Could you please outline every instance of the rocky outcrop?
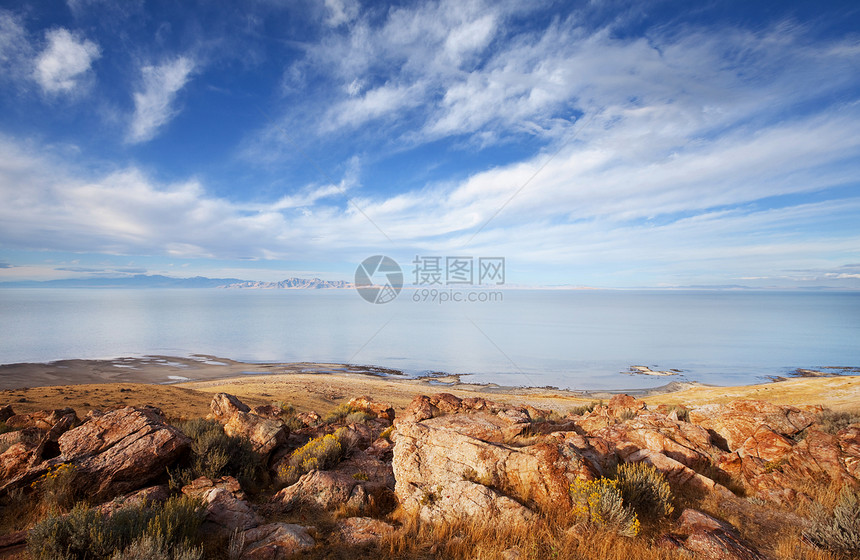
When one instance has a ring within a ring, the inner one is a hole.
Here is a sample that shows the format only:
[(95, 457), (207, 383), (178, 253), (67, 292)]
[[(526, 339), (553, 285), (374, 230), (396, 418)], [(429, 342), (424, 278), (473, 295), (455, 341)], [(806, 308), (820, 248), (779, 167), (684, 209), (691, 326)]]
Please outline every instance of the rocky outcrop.
[(76, 485), (83, 494), (102, 500), (140, 488), (155, 477), (163, 474), (166, 467), (174, 462), (188, 448), (190, 441), (184, 434), (166, 423), (160, 411), (152, 407), (125, 407), (100, 415), (90, 417), (81, 425), (64, 433), (58, 441), (61, 456), (54, 462), (71, 462), (77, 469)]
[(204, 502), (205, 514), (205, 523), (209, 525), (208, 530), (232, 532), (236, 530), (243, 531), (256, 527), (264, 521), (262, 517), (256, 513), (246, 499), (238, 481), (234, 478), (227, 476), (214, 481), (205, 477), (198, 478), (182, 488), (182, 493), (191, 496), (200, 498)]
[(2, 405), (0, 408), (0, 422), (5, 422), (9, 418), (15, 415), (11, 405)]
[(815, 413), (801, 410), (795, 407), (772, 404), (764, 401), (740, 400), (725, 404), (711, 404), (689, 408), (689, 421), (704, 428), (716, 436), (715, 442), (726, 451), (736, 451), (750, 438), (755, 436), (764, 427), (777, 434), (788, 437), (794, 436), (812, 425), (815, 420)]
[(695, 557), (707, 560), (764, 560), (764, 556), (759, 553), (755, 548), (740, 537), (734, 527), (697, 510), (687, 509), (682, 514), (679, 520), (680, 531), (686, 535), (682, 548), (693, 553)]
[(237, 411), (224, 423), (224, 431), (227, 435), (246, 438), (253, 444), (255, 451), (265, 456), (272, 452), (277, 447), (287, 442), (288, 430), (281, 420), (265, 418), (249, 412)]
[(306, 529), (299, 525), (283, 523), (270, 523), (245, 531), (242, 535), (244, 546), (241, 556), (242, 560), (281, 560), (291, 557), (299, 552), (313, 547), (315, 542)]
[(386, 484), (373, 480), (361, 480), (366, 478), (335, 471), (313, 471), (302, 476), (297, 482), (275, 494), (271, 501), (272, 508), (277, 511), (287, 511), (301, 507), (311, 507), (332, 511), (343, 506), (354, 512), (386, 512), (394, 507), (394, 493)]
[(424, 418), (422, 411), (463, 410), (463, 406), (443, 394), (432, 399), (426, 398), (416, 399), (405, 419), (398, 420), (393, 457), (393, 468), (396, 481), (395, 491), (404, 510), (416, 512), (425, 520), (453, 520), (463, 516), (484, 520), (498, 517), (509, 521), (529, 519), (533, 512), (526, 504), (548, 507), (569, 504), (569, 486), (576, 477), (592, 478), (602, 468), (588, 457), (589, 453), (597, 455), (587, 439), (577, 434), (550, 436), (536, 444), (516, 446), (504, 443), (504, 428), (521, 422), (512, 423), (511, 418), (521, 419), (516, 408), (510, 415), (483, 400), (482, 411), (463, 414), (451, 414)]
[(347, 405), (352, 409), (367, 413), (367, 414), (390, 421), (395, 420), (395, 411), (390, 405), (377, 402), (366, 396), (361, 396), (350, 400)]
[(210, 417), (224, 424), (224, 432), (230, 436), (246, 438), (252, 443), (255, 451), (266, 457), (278, 447), (286, 443), (289, 435), (289, 431), (284, 422), (276, 416), (272, 416), (268, 408), (262, 409), (263, 415), (252, 412), (250, 408), (235, 396), (225, 393), (217, 393), (210, 404)]
[(36, 428), (46, 432), (53, 430), (57, 430), (61, 433), (67, 430), (77, 423), (78, 419), (75, 411), (71, 408), (60, 409), (40, 411), (26, 414), (19, 414), (11, 416), (5, 419), (5, 422), (8, 427), (15, 429)]
[(223, 423), (230, 419), (236, 412), (249, 412), (250, 408), (239, 400), (238, 397), (225, 393), (218, 393), (213, 398), (210, 404), (211, 417)]
[(500, 405), (479, 397), (473, 397), (461, 399), (448, 393), (441, 393), (430, 396), (420, 395), (416, 396), (407, 408), (402, 419), (397, 420), (409, 423), (418, 422), (440, 416), (451, 414), (481, 412), (493, 415), (497, 415), (511, 424), (518, 424), (529, 423), (531, 419), (526, 408), (520, 408)]

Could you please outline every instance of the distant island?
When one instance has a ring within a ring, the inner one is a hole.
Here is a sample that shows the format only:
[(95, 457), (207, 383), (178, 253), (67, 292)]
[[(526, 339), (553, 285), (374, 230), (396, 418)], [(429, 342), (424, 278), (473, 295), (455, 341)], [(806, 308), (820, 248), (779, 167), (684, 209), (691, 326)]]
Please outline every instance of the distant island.
[(79, 278), (42, 281), (26, 281), (0, 282), (0, 288), (216, 288), (239, 289), (338, 289), (353, 288), (353, 283), (339, 280), (335, 281), (323, 280), (318, 278), (308, 279), (292, 277), (279, 282), (269, 282), (251, 281), (234, 278), (209, 278), (200, 276), (188, 278), (181, 278), (158, 275), (137, 274), (131, 276)]

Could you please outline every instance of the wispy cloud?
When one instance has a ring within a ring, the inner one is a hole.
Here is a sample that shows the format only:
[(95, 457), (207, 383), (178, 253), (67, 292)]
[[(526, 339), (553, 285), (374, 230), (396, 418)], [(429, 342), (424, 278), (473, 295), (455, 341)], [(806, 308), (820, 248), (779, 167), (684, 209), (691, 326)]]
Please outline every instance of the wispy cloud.
[(180, 56), (159, 65), (149, 65), (141, 67), (141, 89), (133, 94), (135, 108), (131, 121), (127, 138), (130, 143), (137, 143), (149, 141), (157, 135), (160, 129), (178, 114), (175, 105), (177, 94), (187, 84), (195, 67), (194, 60), (185, 56)]
[(91, 68), (93, 61), (101, 56), (100, 48), (94, 42), (77, 36), (65, 28), (49, 30), (46, 34), (47, 46), (38, 57), (35, 64), (34, 78), (39, 84), (44, 92), (51, 94), (64, 93), (73, 93), (86, 85), (85, 79)]

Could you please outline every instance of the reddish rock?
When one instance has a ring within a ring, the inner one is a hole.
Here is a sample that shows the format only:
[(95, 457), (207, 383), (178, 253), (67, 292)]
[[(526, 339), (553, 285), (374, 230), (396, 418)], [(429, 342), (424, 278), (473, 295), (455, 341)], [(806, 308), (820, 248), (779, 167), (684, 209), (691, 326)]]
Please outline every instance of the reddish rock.
[(36, 428), (45, 432), (54, 430), (56, 435), (54, 439), (77, 423), (78, 419), (75, 412), (72, 408), (64, 408), (66, 409), (47, 410), (35, 412), (27, 414), (20, 414), (9, 417), (5, 421), (6, 425), (14, 429)]
[[(613, 423), (588, 433), (607, 441), (622, 458), (642, 449), (646, 449), (660, 453), (694, 469), (698, 469), (712, 463), (720, 457), (722, 451), (711, 444), (710, 436), (704, 428), (684, 422), (673, 420), (661, 413), (644, 413), (624, 423)], [(582, 425), (581, 421), (577, 421), (577, 425)]]
[[(399, 421), (395, 439), (393, 466), (396, 482), (395, 490), (402, 507), (407, 511), (416, 511), (424, 520), (456, 519), (462, 515), (488, 519), (497, 515), (521, 521), (532, 516), (530, 511), (507, 496), (548, 508), (569, 503), (569, 485), (579, 476), (590, 477), (594, 468), (575, 446), (568, 443), (561, 434), (529, 446), (510, 446), (480, 439), (487, 436), (487, 426), (499, 421), (498, 416), (478, 411), (477, 413), (441, 416), (419, 422)], [(578, 443), (587, 447), (585, 439), (581, 438)], [(489, 437), (495, 439), (496, 433), (490, 430)]]
[(737, 453), (741, 456), (747, 455), (761, 459), (767, 462), (774, 462), (780, 460), (793, 450), (794, 442), (786, 437), (779, 434), (766, 426), (762, 425), (738, 448)]
[(358, 482), (354, 477), (344, 474), (328, 471), (313, 471), (302, 476), (297, 482), (275, 494), (272, 499), (272, 503), (281, 511), (287, 511), (302, 505), (309, 505), (328, 510), (333, 509), (348, 502)]
[(111, 501), (98, 506), (100, 511), (105, 514), (111, 515), (120, 509), (131, 506), (145, 506), (166, 501), (170, 496), (170, 488), (166, 485), (158, 485), (139, 490), (130, 494), (115, 498)]
[(634, 463), (643, 462), (652, 466), (663, 473), (672, 485), (703, 492), (716, 492), (723, 496), (734, 496), (731, 491), (711, 479), (696, 472), (678, 461), (657, 452), (646, 449), (641, 449), (623, 458), (628, 462)]
[(5, 422), (9, 418), (15, 415), (11, 405), (4, 405), (0, 407), (0, 421)]
[(265, 418), (249, 412), (237, 411), (224, 424), (224, 433), (230, 436), (242, 437), (249, 440), (253, 444), (254, 450), (262, 455), (267, 455), (277, 447), (286, 443), (289, 432), (287, 428), (281, 420)]
[(813, 425), (816, 417), (814, 413), (789, 406), (775, 405), (764, 401), (746, 400), (738, 400), (725, 405), (714, 404), (692, 407), (689, 412), (690, 422), (711, 431), (725, 443), (726, 450), (735, 451), (740, 447), (764, 425), (777, 434), (790, 437)]
[(282, 410), (280, 407), (270, 404), (266, 405), (262, 405), (254, 406), (250, 411), (254, 414), (267, 418), (272, 419), (276, 419), (280, 417)]
[(271, 523), (245, 531), (242, 535), (244, 546), (241, 560), (281, 560), (291, 557), (299, 552), (313, 547), (316, 543), (304, 527), (298, 525), (283, 523)]
[(766, 560), (764, 556), (753, 547), (735, 534), (719, 530), (714, 531), (699, 531), (694, 533), (687, 538), (684, 545), (686, 549), (694, 553), (696, 558), (707, 560)]
[(393, 526), (383, 521), (366, 517), (351, 517), (337, 522), (336, 527), (336, 531), (341, 541), (348, 545), (363, 545), (375, 543), (394, 532)]
[(311, 412), (299, 413), (294, 416), (305, 426), (312, 427), (319, 425), (322, 421), (322, 417), (317, 413), (313, 411), (309, 411)]
[(347, 405), (356, 410), (390, 421), (395, 420), (395, 411), (390, 405), (377, 402), (366, 396), (362, 396), (350, 400)]
[(153, 478), (163, 474), (166, 467), (174, 462), (189, 446), (190, 440), (178, 430), (166, 423), (159, 410), (151, 407), (125, 407), (91, 418), (81, 425), (64, 433), (58, 441), (61, 454), (57, 462), (71, 462), (77, 469), (76, 483), (81, 492), (96, 499), (105, 499), (140, 488)]
[(223, 423), (230, 419), (236, 412), (250, 412), (250, 408), (239, 400), (237, 397), (226, 393), (218, 393), (213, 398), (210, 404), (211, 416), (215, 419)]
[(611, 398), (607, 406), (608, 412), (612, 417), (619, 418), (626, 413), (638, 413), (647, 409), (645, 402), (626, 394), (617, 394)]
[(244, 531), (257, 526), (263, 522), (263, 518), (255, 512), (244, 498), (244, 494), (239, 489), (239, 483), (233, 477), (223, 477), (217, 481), (213, 481), (205, 477), (201, 477), (182, 488), (182, 492), (187, 495), (198, 497), (204, 502), (205, 512), (205, 523), (209, 524), (209, 530)]

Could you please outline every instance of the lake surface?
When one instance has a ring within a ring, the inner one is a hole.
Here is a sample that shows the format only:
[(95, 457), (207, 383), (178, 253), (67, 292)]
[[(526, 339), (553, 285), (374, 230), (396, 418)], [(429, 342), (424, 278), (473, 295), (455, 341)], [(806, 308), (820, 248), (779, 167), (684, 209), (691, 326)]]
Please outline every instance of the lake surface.
[[(37, 362), (74, 358), (96, 359), (157, 354), (183, 356), (200, 353), (253, 362), (288, 361), (344, 362), (389, 367), (416, 374), (432, 371), (473, 375), (468, 380), (508, 385), (555, 386), (574, 389), (614, 389), (658, 386), (675, 379), (727, 385), (763, 381), (767, 375), (785, 375), (794, 369), (860, 365), (860, 293), (712, 292), (573, 290), (504, 290), (502, 302), (441, 304), (413, 301), (414, 294), (405, 289), (395, 301), (382, 305), (368, 304), (352, 290), (104, 289), (37, 289), (0, 289), (0, 363)], [(657, 370), (680, 369), (683, 374), (667, 378), (621, 374), (636, 364)]]

